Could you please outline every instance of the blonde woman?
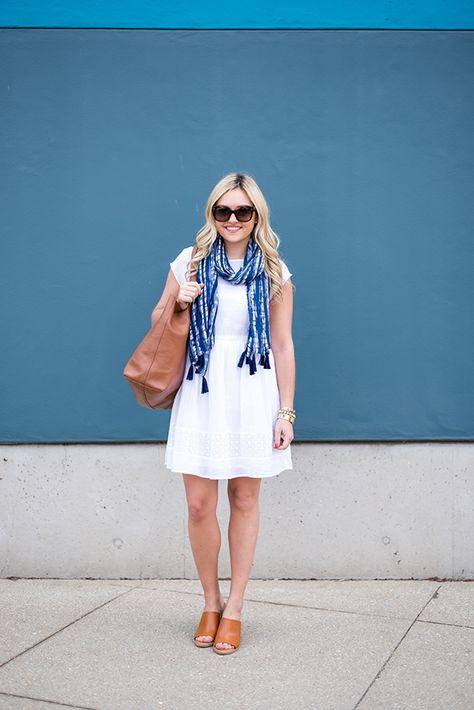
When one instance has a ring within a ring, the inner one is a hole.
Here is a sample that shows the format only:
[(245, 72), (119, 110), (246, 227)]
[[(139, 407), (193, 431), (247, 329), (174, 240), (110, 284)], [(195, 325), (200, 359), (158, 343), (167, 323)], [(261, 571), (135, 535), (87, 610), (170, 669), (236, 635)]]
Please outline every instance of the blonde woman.
[[(295, 361), (292, 334), (293, 293), (289, 270), (278, 254), (279, 238), (270, 226), (268, 206), (258, 185), (250, 175), (231, 173), (219, 181), (212, 190), (205, 209), (205, 224), (196, 236), (197, 251), (191, 260), (193, 245), (184, 248), (172, 262), (163, 294), (152, 314), (152, 324), (172, 292), (176, 297), (176, 308), (190, 308), (191, 319), (184, 379), (172, 406), (164, 463), (172, 472), (182, 472), (188, 508), (188, 529), (192, 551), (204, 593), (204, 609), (193, 639), (197, 647), (212, 647), (219, 655), (232, 653), (239, 649), (244, 595), (253, 561), (259, 527), (259, 496), (261, 480), (293, 468), (290, 444), (293, 439), (295, 372)], [(219, 588), (218, 564), (221, 536), (217, 518), (218, 480), (226, 479), (230, 510), (228, 534), (231, 566), (230, 594), (225, 602)]]

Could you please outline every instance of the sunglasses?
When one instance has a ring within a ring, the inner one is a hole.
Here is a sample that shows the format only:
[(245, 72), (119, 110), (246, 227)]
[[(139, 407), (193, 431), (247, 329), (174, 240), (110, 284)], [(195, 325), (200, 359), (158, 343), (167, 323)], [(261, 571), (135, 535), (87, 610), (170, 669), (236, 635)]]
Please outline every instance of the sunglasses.
[(229, 220), (232, 214), (235, 214), (236, 218), (239, 222), (247, 222), (251, 220), (255, 209), (253, 206), (244, 206), (238, 207), (235, 211), (226, 206), (217, 206), (213, 205), (212, 212), (215, 220), (219, 222), (225, 222)]

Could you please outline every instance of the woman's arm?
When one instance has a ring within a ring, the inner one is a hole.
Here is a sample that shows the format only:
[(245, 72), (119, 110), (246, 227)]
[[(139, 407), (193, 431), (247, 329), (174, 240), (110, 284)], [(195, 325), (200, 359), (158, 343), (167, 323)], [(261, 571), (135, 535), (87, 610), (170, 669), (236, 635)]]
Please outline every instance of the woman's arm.
[(294, 346), (292, 336), (293, 293), (291, 277), (283, 284), (282, 302), (270, 301), (270, 325), (271, 347), (274, 356), (280, 399), (280, 407), (294, 407), (295, 380), (295, 361)]
[[(180, 290), (180, 286), (171, 268), (170, 268), (164, 290), (160, 298), (151, 315), (151, 321), (152, 327), (158, 319), (166, 305), (167, 301), (171, 294), (177, 297)], [(184, 310), (182, 306), (177, 303), (175, 307), (176, 309)]]

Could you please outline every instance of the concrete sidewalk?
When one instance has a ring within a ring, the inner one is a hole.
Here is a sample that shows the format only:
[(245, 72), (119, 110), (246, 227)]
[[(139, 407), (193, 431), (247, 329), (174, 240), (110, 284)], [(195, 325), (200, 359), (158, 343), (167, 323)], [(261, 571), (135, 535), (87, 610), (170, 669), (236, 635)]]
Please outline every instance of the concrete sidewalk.
[[(211, 649), (196, 648), (191, 639), (203, 608), (202, 589), (199, 580), (42, 580), (4, 579), (0, 581), (1, 646), (0, 669), (0, 709), (33, 710), (61, 707), (124, 710), (227, 708), (353, 710), (398, 709), (423, 710), (472, 710), (474, 706), (474, 582), (400, 581), (315, 581), (249, 580), (242, 618), (241, 649), (228, 656), (219, 656)], [(229, 580), (220, 582), (224, 596), (229, 590)]]

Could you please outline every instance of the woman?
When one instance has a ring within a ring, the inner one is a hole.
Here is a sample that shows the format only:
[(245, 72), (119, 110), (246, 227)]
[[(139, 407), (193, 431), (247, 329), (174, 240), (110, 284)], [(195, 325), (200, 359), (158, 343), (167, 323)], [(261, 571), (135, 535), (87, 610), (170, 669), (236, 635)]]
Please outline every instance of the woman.
[[(268, 205), (256, 182), (248, 175), (232, 173), (220, 180), (210, 194), (205, 211), (206, 223), (196, 236), (196, 244), (185, 247), (171, 264), (164, 292), (152, 315), (153, 323), (171, 293), (176, 294), (177, 308), (191, 308), (191, 319), (184, 379), (173, 403), (164, 463), (171, 471), (182, 472), (188, 507), (188, 529), (194, 558), (204, 592), (204, 609), (193, 640), (198, 647), (212, 647), (219, 654), (230, 654), (240, 646), (241, 616), (244, 596), (253, 560), (259, 526), (259, 495), (261, 479), (292, 468), (290, 443), (293, 439), (295, 367), (292, 327), (293, 290), (288, 269), (278, 255), (279, 238), (270, 226)], [(221, 538), (217, 518), (218, 482), (228, 478), (227, 490), (230, 504), (229, 538), (231, 567), (230, 595), (225, 603), (219, 589), (218, 560)], [(197, 247), (192, 259), (193, 246)]]

